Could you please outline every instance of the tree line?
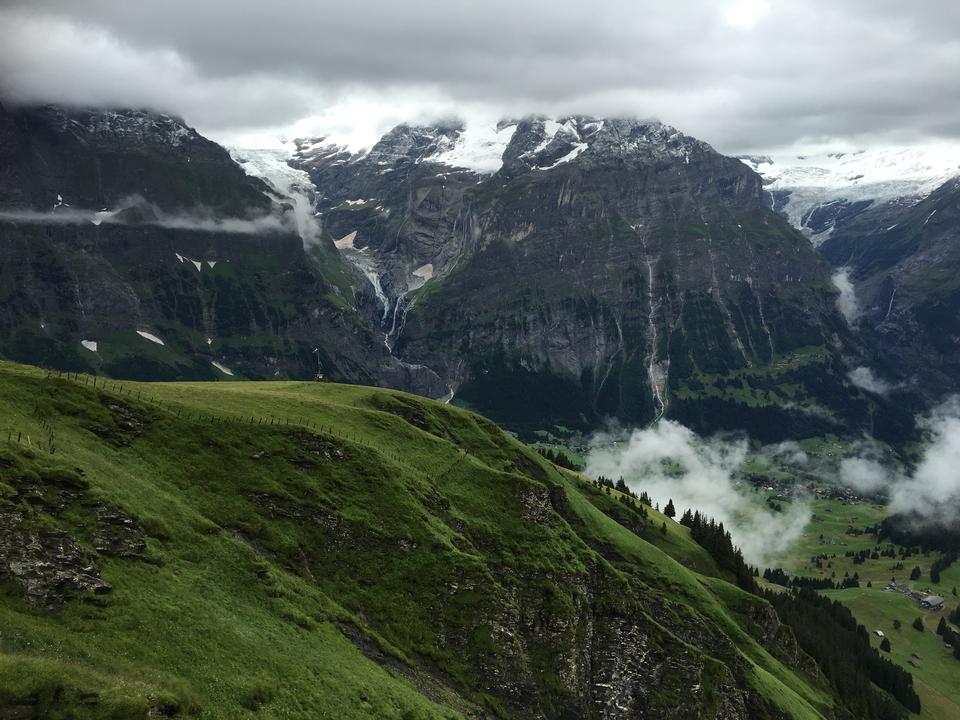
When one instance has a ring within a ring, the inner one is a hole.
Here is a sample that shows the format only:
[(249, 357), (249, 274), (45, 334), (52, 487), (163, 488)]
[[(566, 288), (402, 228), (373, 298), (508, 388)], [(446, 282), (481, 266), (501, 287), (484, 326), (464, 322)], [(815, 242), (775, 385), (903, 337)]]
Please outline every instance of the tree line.
[[(837, 601), (821, 596), (813, 588), (801, 587), (792, 592), (764, 592), (763, 596), (772, 604), (781, 620), (792, 628), (800, 648), (815, 659), (835, 690), (839, 702), (853, 717), (880, 720), (899, 720), (905, 717), (904, 708), (918, 714), (921, 708), (910, 674), (871, 647), (867, 631), (863, 625), (858, 625), (850, 610)], [(880, 692), (877, 687), (889, 693), (896, 703)]]

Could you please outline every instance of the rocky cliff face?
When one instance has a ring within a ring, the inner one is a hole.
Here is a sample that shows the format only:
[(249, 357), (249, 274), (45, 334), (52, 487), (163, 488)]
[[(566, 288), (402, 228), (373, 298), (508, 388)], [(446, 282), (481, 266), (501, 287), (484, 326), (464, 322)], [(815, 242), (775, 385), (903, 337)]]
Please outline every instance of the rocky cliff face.
[[(342, 250), (360, 255), (376, 275), (384, 295), (370, 320), (379, 323), (394, 353), (408, 362), (427, 365), (439, 373), (460, 399), (512, 424), (549, 421), (588, 426), (607, 414), (638, 423), (668, 413), (706, 429), (749, 424), (747, 406), (776, 418), (786, 432), (797, 423), (787, 405), (802, 408), (803, 423), (824, 409), (862, 416), (862, 408), (848, 408), (842, 370), (835, 361), (847, 329), (835, 310), (829, 268), (801, 235), (763, 205), (761, 178), (738, 161), (718, 154), (708, 145), (657, 122), (572, 117), (559, 121), (532, 119), (502, 122), (485, 133), (460, 126), (397, 127), (367, 153), (355, 155), (317, 141), (302, 144), (294, 163), (309, 171), (318, 189), (324, 229)], [(802, 378), (780, 376), (802, 367), (826, 380), (827, 393)], [(800, 384), (795, 397), (782, 386)]]

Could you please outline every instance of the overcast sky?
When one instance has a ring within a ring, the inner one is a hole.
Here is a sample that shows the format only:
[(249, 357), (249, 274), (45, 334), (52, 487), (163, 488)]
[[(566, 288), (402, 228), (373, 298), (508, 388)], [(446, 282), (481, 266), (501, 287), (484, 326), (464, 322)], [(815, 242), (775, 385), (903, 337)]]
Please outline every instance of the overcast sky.
[(0, 0), (0, 95), (24, 100), (151, 107), (175, 113), (214, 138), (257, 144), (262, 137), (330, 130), (359, 144), (398, 121), (457, 115), (467, 117), (571, 113), (657, 117), (731, 154), (834, 139), (851, 143), (908, 143), (931, 138), (960, 139), (960, 1), (956, 0), (577, 0), (337, 0)]

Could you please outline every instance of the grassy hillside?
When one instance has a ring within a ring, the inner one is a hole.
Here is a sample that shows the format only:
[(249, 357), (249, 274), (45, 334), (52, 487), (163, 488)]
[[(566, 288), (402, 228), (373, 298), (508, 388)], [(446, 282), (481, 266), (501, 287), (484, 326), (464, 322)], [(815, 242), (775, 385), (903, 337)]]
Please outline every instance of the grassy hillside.
[(117, 384), (0, 363), (0, 711), (12, 717), (242, 717), (315, 718), (600, 717), (609, 712), (648, 717), (828, 718), (834, 701), (765, 602), (727, 583), (708, 556), (675, 524), (663, 535), (659, 515), (642, 516), (575, 474), (559, 470), (479, 416), (401, 393), (354, 386), (286, 382)]

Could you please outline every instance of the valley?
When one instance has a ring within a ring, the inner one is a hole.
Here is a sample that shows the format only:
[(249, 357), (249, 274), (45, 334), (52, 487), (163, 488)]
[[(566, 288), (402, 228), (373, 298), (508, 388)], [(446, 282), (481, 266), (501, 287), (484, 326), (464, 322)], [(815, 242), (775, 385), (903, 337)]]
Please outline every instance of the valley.
[[(947, 476), (956, 422), (952, 277), (957, 191), (950, 158), (888, 156), (804, 158), (799, 166), (728, 156), (658, 120), (532, 116), (479, 127), (457, 121), (396, 125), (366, 149), (309, 136), (269, 149), (219, 147), (175, 117), (149, 111), (3, 106), (0, 115), (0, 398), (0, 709), (14, 717), (661, 718), (935, 718), (960, 716), (953, 690), (960, 666), (936, 629), (957, 604), (949, 527), (933, 546), (925, 502), (950, 519), (956, 490)], [(910, 592), (940, 592), (947, 607), (922, 614)], [(840, 177), (858, 162), (872, 172), (847, 187)], [(832, 627), (836, 643), (820, 642), (820, 627)]]

